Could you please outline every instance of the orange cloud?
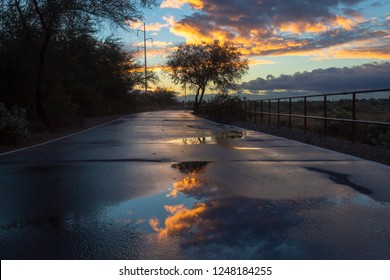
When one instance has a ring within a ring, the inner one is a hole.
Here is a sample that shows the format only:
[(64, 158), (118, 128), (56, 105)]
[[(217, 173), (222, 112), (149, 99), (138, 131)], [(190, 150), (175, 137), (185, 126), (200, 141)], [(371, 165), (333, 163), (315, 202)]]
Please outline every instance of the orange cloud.
[(199, 10), (204, 8), (204, 4), (202, 0), (165, 0), (161, 3), (160, 8), (170, 8), (181, 9), (183, 5), (188, 4), (190, 4), (191, 7)]
[(314, 54), (315, 56), (312, 60), (323, 60), (337, 58), (362, 58), (381, 59), (385, 60), (390, 58), (390, 45), (386, 41), (382, 42), (379, 42), (373, 39), (367, 39), (365, 40), (358, 40), (353, 42), (342, 44), (318, 51)]
[(275, 61), (262, 59), (256, 59), (250, 58), (248, 61), (249, 66), (260, 65), (268, 65), (275, 64)]
[(159, 236), (164, 237), (170, 235), (175, 235), (184, 233), (189, 231), (194, 224), (198, 222), (201, 218), (201, 214), (205, 212), (206, 208), (206, 204), (200, 203), (195, 205), (192, 209), (187, 209), (183, 205), (169, 206), (165, 206), (165, 208), (168, 212), (172, 214), (172, 216), (169, 216), (165, 221), (165, 228), (162, 229), (158, 228)]
[[(202, 13), (195, 13), (176, 22), (173, 17), (165, 18), (170, 27), (170, 31), (175, 35), (185, 38), (186, 43), (195, 43), (221, 41), (229, 41), (235, 44), (245, 56), (287, 55), (310, 56), (316, 56), (316, 52), (321, 52), (333, 47), (341, 47), (343, 52), (338, 51), (337, 54), (359, 56), (369, 58), (380, 59), (388, 57), (386, 44), (382, 44), (386, 37), (380, 35), (387, 32), (383, 24), (365, 19), (361, 13), (352, 8), (347, 11), (321, 3), (316, 8), (316, 13), (312, 15), (310, 11), (311, 7), (305, 2), (294, 1), (288, 6), (292, 9), (285, 9), (285, 5), (281, 2), (275, 1), (251, 3), (247, 5), (241, 5), (237, 2), (226, 4), (221, 1), (201, 0), (203, 1), (166, 0), (164, 5), (172, 5), (181, 6), (185, 3), (193, 3), (202, 9)], [(370, 38), (374, 44), (361, 48), (357, 48), (350, 51), (342, 47), (347, 43), (354, 44), (363, 38)], [(385, 51), (378, 49), (377, 44), (384, 46)], [(379, 29), (374, 31), (375, 23)], [(390, 16), (385, 16), (388, 21)], [(303, 16), (297, 17), (297, 13)]]
[(193, 178), (187, 177), (189, 178), (185, 178), (182, 180), (173, 184), (173, 190), (166, 196), (169, 197), (176, 197), (179, 192), (187, 191), (189, 190), (193, 190), (201, 186), (201, 180), (194, 178)]
[(149, 220), (149, 224), (152, 228), (154, 231), (158, 232), (162, 229), (159, 228), (159, 223), (160, 223), (158, 219), (156, 218), (150, 218)]
[(305, 33), (309, 32), (310, 33), (320, 33), (329, 30), (329, 26), (323, 23), (317, 23), (297, 22), (293, 22), (289, 23), (283, 23), (279, 26), (279, 30), (282, 32), (289, 32), (297, 34)]
[[(332, 47), (332, 36), (329, 37), (318, 46), (310, 34), (321, 34), (328, 32), (335, 31), (333, 34), (337, 36), (336, 30), (341, 30), (347, 32), (353, 32), (353, 29), (359, 24), (365, 22), (363, 18), (358, 16), (351, 18), (336, 16), (333, 20), (327, 23), (318, 23), (312, 24), (305, 22), (297, 22), (286, 24), (281, 24), (278, 30), (274, 30), (272, 34), (265, 34), (265, 30), (260, 30), (253, 29), (246, 33), (239, 33), (231, 28), (226, 27), (220, 28), (212, 24), (201, 27), (201, 25), (191, 24), (181, 21), (172, 23), (171, 32), (174, 34), (185, 38), (187, 43), (199, 43), (204, 42), (208, 43), (218, 40), (222, 42), (227, 40), (237, 45), (244, 56), (272, 55), (316, 56), (316, 59), (339, 58), (358, 58), (389, 59), (389, 49), (388, 45), (389, 35), (381, 37), (377, 36), (369, 40), (355, 39), (351, 40), (347, 43), (341, 43), (335, 40)], [(294, 37), (289, 38), (281, 36), (279, 31), (297, 34), (307, 34), (309, 37), (298, 40)], [(383, 30), (379, 32), (387, 33)]]
[(341, 28), (350, 31), (359, 23), (365, 21), (361, 17), (357, 16), (353, 19), (348, 18), (337, 15), (336, 17), (328, 22), (322, 22), (312, 23), (301, 21), (302, 22), (297, 22), (281, 23), (278, 29), (282, 32), (289, 32), (297, 34), (308, 33), (320, 33), (328, 31), (334, 29)]
[(174, 22), (170, 30), (172, 34), (185, 38), (187, 43), (194, 43), (199, 42), (200, 44), (200, 41), (209, 42), (213, 40), (208, 38), (207, 38), (200, 29), (195, 26), (181, 23), (179, 22)]

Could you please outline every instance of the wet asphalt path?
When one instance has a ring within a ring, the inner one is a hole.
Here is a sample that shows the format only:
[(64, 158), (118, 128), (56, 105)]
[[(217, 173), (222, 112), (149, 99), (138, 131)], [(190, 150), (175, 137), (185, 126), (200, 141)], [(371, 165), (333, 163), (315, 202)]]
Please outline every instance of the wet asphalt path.
[(390, 259), (390, 167), (273, 136), (207, 121), (184, 112), (168, 111), (131, 115), (86, 132), (41, 146), (6, 155), (0, 156), (0, 259)]

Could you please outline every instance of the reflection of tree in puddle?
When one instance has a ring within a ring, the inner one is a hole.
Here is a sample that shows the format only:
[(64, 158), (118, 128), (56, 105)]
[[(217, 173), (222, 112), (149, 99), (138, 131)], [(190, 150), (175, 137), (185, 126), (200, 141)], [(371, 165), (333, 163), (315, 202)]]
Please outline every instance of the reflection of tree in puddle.
[(197, 178), (197, 174), (211, 162), (203, 161), (194, 161), (190, 162), (183, 162), (172, 164), (172, 168), (178, 169), (182, 173), (189, 175), (180, 181), (173, 183), (173, 188), (167, 197), (177, 197), (178, 193), (183, 193), (192, 196), (196, 197), (197, 193), (200, 193), (196, 189), (201, 187), (206, 183), (201, 180)]
[(246, 135), (244, 131), (224, 131), (214, 135), (210, 136), (194, 137), (184, 138), (171, 140), (170, 143), (185, 145), (190, 145), (209, 144), (218, 144), (223, 142), (227, 139), (241, 139)]
[(183, 162), (172, 164), (172, 168), (178, 169), (181, 172), (185, 174), (193, 174), (197, 173), (206, 166), (209, 162), (205, 161), (193, 161), (189, 162)]
[(208, 143), (213, 139), (210, 137), (200, 137), (196, 138), (183, 138), (182, 140), (182, 144), (187, 145), (191, 145), (204, 144)]

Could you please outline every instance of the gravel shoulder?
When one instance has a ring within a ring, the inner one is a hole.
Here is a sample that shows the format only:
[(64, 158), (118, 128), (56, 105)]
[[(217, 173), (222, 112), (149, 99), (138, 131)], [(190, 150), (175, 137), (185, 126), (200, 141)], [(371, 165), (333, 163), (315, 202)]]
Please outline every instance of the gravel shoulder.
[(281, 128), (253, 123), (241, 121), (243, 122), (234, 122), (229, 124), (251, 130), (265, 133), (290, 139), (320, 147), (351, 155), (368, 160), (374, 161), (380, 163), (387, 165), (390, 165), (390, 149), (386, 148), (362, 144), (354, 144), (351, 142), (346, 140), (330, 137), (324, 137), (320, 135), (312, 133), (305, 133), (301, 130), (293, 129), (289, 130), (288, 128), (280, 127)]
[(108, 116), (92, 118), (84, 118), (82, 122), (69, 127), (64, 129), (60, 129), (54, 132), (43, 129), (41, 131), (33, 132), (28, 138), (25, 143), (21, 144), (7, 145), (0, 145), (0, 155), (4, 153), (10, 152), (16, 150), (25, 148), (43, 143), (63, 137), (76, 133), (81, 132), (88, 129), (111, 121), (117, 119), (121, 117), (121, 115), (115, 115), (113, 116)]

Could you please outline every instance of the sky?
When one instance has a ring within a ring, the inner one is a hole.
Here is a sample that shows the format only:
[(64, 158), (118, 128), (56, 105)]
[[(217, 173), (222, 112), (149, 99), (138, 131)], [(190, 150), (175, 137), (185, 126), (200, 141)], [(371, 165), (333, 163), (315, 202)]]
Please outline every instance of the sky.
[[(147, 40), (148, 66), (156, 70), (160, 77), (162, 85), (182, 92), (181, 88), (172, 84), (169, 78), (159, 71), (166, 61), (167, 55), (171, 53), (177, 44), (182, 43), (212, 42), (217, 39), (222, 42), (226, 40), (234, 43), (249, 62), (250, 70), (242, 79), (241, 92), (259, 95), (272, 91), (310, 91), (323, 92), (390, 87), (390, 1), (382, 0), (267, 0), (163, 0), (155, 7), (144, 11), (147, 38), (153, 38), (153, 43)], [(143, 24), (138, 22), (131, 25), (133, 32), (121, 34), (124, 45), (131, 50), (137, 50), (137, 46), (143, 46), (143, 34), (135, 30), (143, 28)], [(143, 64), (143, 51), (139, 55), (139, 59)]]

